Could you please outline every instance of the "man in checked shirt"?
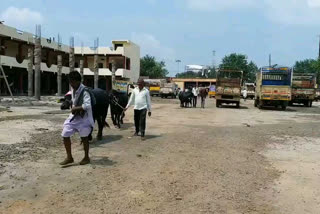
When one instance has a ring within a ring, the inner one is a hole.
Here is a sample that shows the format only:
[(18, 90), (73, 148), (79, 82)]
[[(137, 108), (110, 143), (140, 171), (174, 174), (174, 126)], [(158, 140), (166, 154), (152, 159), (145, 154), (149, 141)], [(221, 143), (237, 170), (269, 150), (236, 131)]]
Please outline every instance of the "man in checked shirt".
[(71, 151), (71, 141), (70, 137), (76, 132), (79, 132), (84, 149), (84, 157), (80, 163), (80, 165), (84, 165), (90, 163), (89, 152), (89, 143), (88, 136), (92, 131), (94, 127), (94, 122), (92, 112), (92, 101), (95, 97), (91, 98), (90, 92), (88, 90), (81, 82), (81, 76), (79, 72), (75, 71), (69, 73), (69, 82), (72, 89), (72, 107), (71, 112), (69, 116), (65, 121), (63, 127), (62, 135), (67, 155), (67, 158), (59, 165), (66, 165), (74, 162)]

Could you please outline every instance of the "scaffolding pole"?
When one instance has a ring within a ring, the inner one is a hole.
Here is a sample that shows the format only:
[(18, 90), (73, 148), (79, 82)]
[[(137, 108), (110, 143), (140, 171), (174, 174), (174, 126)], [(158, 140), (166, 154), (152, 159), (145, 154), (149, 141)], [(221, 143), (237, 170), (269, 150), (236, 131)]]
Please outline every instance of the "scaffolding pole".
[(1, 55), (0, 57), (0, 68), (1, 72), (6, 84), (8, 89), (13, 102), (14, 104), (15, 102), (15, 101), (10, 87), (7, 79), (3, 68), (1, 62)]

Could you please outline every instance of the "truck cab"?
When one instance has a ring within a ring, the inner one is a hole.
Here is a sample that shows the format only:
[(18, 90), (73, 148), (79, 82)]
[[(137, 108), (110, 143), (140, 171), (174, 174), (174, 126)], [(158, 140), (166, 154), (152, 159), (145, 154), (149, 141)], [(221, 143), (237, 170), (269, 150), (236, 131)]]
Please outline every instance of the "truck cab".
[(241, 92), (242, 98), (243, 96), (243, 91), (246, 90), (247, 90), (247, 98), (254, 99), (255, 95), (255, 83), (245, 83)]
[(292, 69), (288, 67), (282, 66), (271, 66), (267, 66), (261, 68), (257, 74), (256, 82), (255, 103), (255, 107), (261, 108), (265, 106), (272, 106), (276, 107), (280, 106), (284, 111), (291, 100), (291, 96), (292, 74)]

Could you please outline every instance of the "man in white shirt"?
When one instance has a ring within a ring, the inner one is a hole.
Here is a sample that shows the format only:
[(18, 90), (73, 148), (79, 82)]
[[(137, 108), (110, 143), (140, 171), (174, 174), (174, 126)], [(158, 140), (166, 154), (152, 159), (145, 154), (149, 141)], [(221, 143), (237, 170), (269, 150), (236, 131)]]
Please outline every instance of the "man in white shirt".
[(197, 105), (197, 101), (199, 93), (199, 88), (197, 87), (193, 87), (192, 92), (194, 97), (193, 98), (193, 106), (195, 109)]
[(243, 93), (243, 98), (245, 102), (247, 98), (247, 90), (248, 89), (244, 88)]
[(126, 110), (132, 105), (134, 105), (134, 114), (135, 128), (135, 132), (134, 136), (138, 136), (139, 132), (141, 133), (141, 140), (145, 140), (146, 117), (148, 111), (149, 118), (151, 115), (151, 102), (149, 90), (144, 87), (144, 80), (139, 80), (138, 83), (138, 87), (133, 90), (126, 108), (124, 109)]

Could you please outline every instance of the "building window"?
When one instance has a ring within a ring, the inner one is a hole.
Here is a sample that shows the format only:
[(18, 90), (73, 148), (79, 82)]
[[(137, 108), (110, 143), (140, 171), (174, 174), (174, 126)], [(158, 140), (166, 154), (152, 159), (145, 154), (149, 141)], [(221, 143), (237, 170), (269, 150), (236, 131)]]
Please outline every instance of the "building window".
[(75, 62), (75, 68), (79, 68), (79, 66), (78, 62)]
[(103, 63), (98, 63), (98, 67), (101, 68), (103, 68)]
[(131, 70), (131, 63), (130, 58), (126, 58), (126, 68), (127, 70)]
[(118, 47), (123, 47), (123, 44), (115, 44), (114, 47), (116, 51)]

